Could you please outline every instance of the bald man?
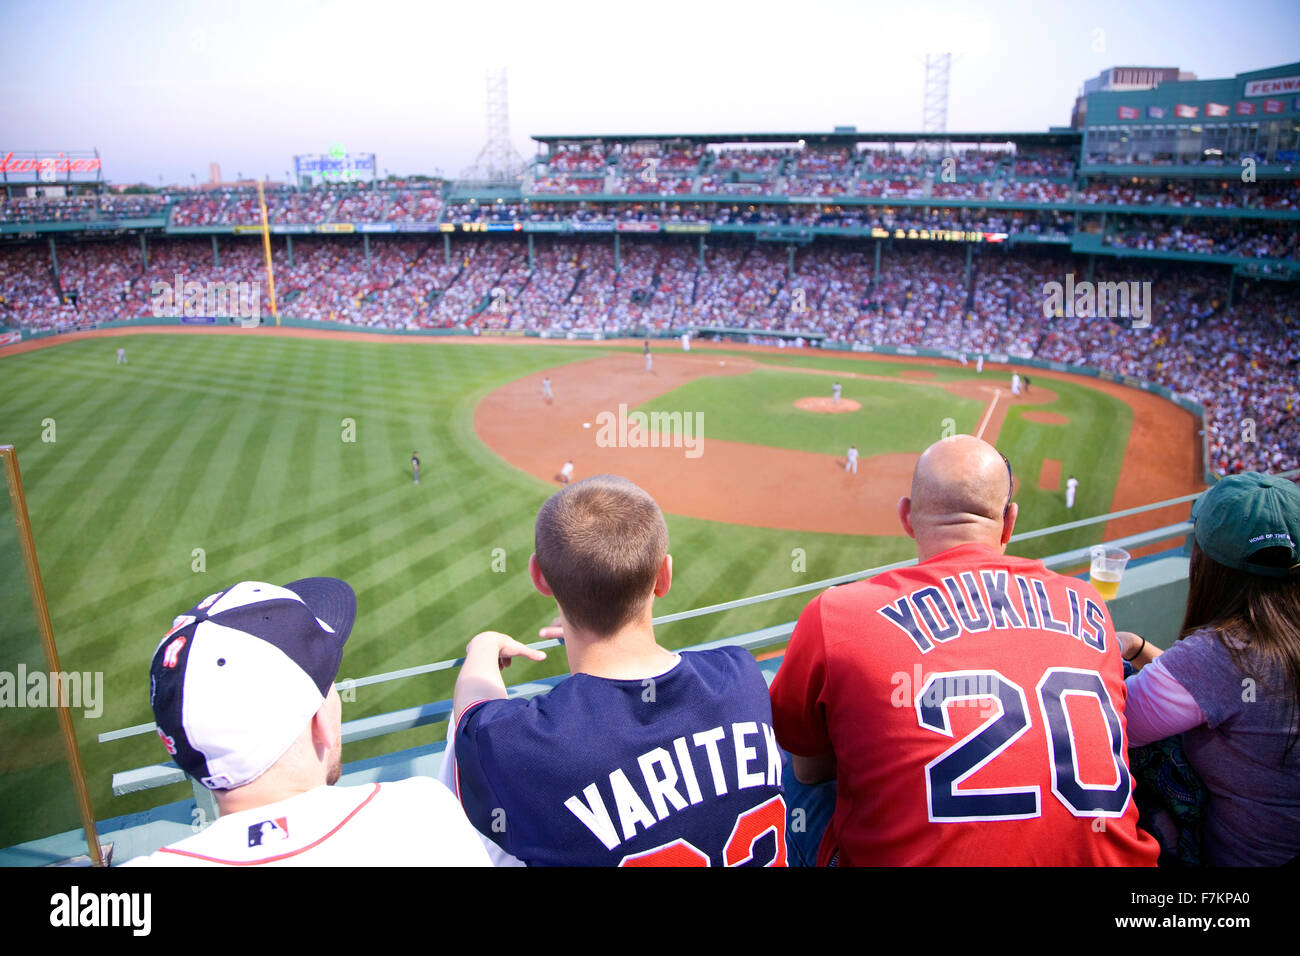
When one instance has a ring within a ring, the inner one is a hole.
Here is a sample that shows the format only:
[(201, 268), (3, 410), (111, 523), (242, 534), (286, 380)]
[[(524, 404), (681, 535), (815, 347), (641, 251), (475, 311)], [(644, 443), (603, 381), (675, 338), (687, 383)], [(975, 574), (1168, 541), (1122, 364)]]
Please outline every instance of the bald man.
[(1017, 516), (1011, 465), (994, 447), (972, 436), (957, 435), (930, 446), (917, 462), (909, 495), (897, 505), (901, 528), (916, 541), (919, 564), (821, 593), (802, 613), (771, 690), (776, 739), (792, 755), (787, 792), (791, 814), (815, 821), (816, 806), (801, 806), (800, 787), (833, 780), (835, 808), (816, 855), (818, 865), (1155, 865), (1158, 845), (1138, 827), (1124, 730), (1121, 650), (1105, 603), (1085, 581), (1055, 575), (1040, 562), (1005, 555)]

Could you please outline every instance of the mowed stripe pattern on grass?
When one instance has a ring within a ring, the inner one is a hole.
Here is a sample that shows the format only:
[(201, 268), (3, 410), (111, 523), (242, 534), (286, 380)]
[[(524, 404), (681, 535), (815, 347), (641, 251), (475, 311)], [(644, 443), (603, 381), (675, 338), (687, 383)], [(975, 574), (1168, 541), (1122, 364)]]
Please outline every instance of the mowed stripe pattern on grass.
[(985, 407), (982, 403), (952, 395), (941, 388), (903, 379), (888, 381), (843, 378), (843, 396), (861, 402), (860, 410), (832, 415), (795, 408), (798, 398), (830, 395), (835, 378), (825, 375), (762, 368), (736, 377), (699, 378), (640, 407), (645, 412), (703, 412), (704, 436), (709, 438), (799, 450), (842, 457), (850, 444), (857, 444), (864, 460), (875, 454), (917, 452), (941, 437), (949, 420), (957, 431), (973, 431)]
[[(150, 655), (174, 616), (218, 588), (245, 578), (279, 582), (323, 573), (348, 579), (360, 594), (360, 621), (345, 656), (344, 674), (356, 676), (453, 657), (476, 630), (519, 623), (508, 611), (532, 595), (524, 575), (491, 573), (491, 549), (505, 548), (509, 570), (520, 571), (531, 548), (532, 519), (549, 488), (506, 467), (484, 468), (477, 442), (455, 415), (500, 381), (566, 361), (570, 355), (533, 349), (411, 348), (249, 337), (158, 336), (131, 340), (126, 366), (114, 366), (114, 348), (91, 341), (4, 359), (0, 396), (1, 440), (17, 445), (45, 585), (64, 669), (104, 671), (106, 701), (102, 718), (77, 722), (99, 816), (157, 803), (108, 797), (110, 771), (164, 759), (156, 738), (145, 737), (106, 746), (93, 741), (98, 732), (149, 720), (147, 671)], [(447, 679), (417, 689), (396, 683), (363, 691), (366, 714), (446, 695)], [(411, 484), (409, 457), (417, 449), (425, 462), (420, 486)], [(41, 442), (42, 420), (53, 419), (54, 442)], [(355, 441), (344, 441), (344, 419), (355, 421)]]
[[(98, 818), (119, 815), (187, 797), (186, 786), (119, 798), (110, 796), (111, 773), (166, 759), (153, 734), (101, 745), (96, 734), (149, 720), (148, 659), (173, 618), (209, 593), (243, 578), (281, 582), (321, 574), (346, 578), (359, 592), (359, 618), (344, 657), (341, 677), (357, 677), (457, 657), (472, 634), (490, 627), (530, 640), (554, 612), (553, 603), (534, 592), (525, 573), (537, 507), (556, 488), (512, 468), (483, 446), (472, 430), (473, 409), (483, 394), (506, 382), (596, 354), (590, 348), (404, 345), (246, 336), (138, 336), (127, 341), (128, 365), (114, 365), (115, 341), (81, 341), (2, 359), (0, 367), (0, 441), (17, 445), (45, 584), (64, 668), (104, 672), (104, 715), (75, 721)], [(740, 527), (669, 516), (676, 581), (655, 611), (664, 614), (816, 580), (906, 556), (907, 539), (850, 537)], [(724, 615), (664, 626), (660, 638), (675, 648), (793, 619), (811, 594)], [(363, 688), (343, 707), (346, 721), (448, 697), (455, 671)], [(16, 833), (11, 800), (35, 806), (47, 798), (20, 778), (0, 778), (0, 846), (50, 832)], [(347, 746), (345, 762), (431, 741), (436, 730), (427, 728)], [(544, 664), (513, 667), (512, 682), (564, 671), (561, 648)], [(413, 487), (408, 459), (415, 449), (422, 457), (421, 483)], [(17, 555), (0, 553), (0, 570), (12, 577)], [(55, 442), (41, 442), (42, 420), (54, 419)], [(505, 554), (505, 574), (491, 571), (496, 547)], [(355, 421), (355, 442), (343, 442), (344, 418)]]

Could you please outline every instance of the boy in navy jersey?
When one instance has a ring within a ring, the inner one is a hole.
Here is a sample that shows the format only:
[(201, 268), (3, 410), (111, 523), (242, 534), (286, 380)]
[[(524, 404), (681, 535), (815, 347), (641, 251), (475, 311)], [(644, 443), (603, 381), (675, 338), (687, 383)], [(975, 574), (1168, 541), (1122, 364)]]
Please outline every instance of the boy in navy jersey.
[(781, 757), (774, 738), (766, 684), (752, 656), (738, 647), (676, 654), (657, 644), (652, 627), (653, 600), (668, 593), (673, 574), (663, 513), (649, 495), (626, 479), (605, 475), (574, 483), (550, 498), (539, 512), (529, 574), (538, 591), (557, 600), (561, 626), (543, 629), (542, 637), (563, 637), (572, 675), (547, 694), (530, 699), (509, 699), (499, 671), (518, 655), (540, 661), (545, 655), (497, 632), (483, 632), (471, 640), (454, 692), (453, 733), (443, 771), (497, 862), (547, 865), (786, 865), (785, 808), (781, 785)]

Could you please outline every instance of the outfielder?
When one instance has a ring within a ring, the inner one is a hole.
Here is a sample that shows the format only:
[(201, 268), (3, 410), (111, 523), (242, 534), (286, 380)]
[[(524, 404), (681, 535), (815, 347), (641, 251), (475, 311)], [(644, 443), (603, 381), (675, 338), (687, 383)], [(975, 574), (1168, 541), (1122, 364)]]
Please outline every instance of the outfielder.
[(119, 347), (116, 352), (116, 364), (120, 365), (128, 363), (127, 362), (125, 350), (123, 347)]

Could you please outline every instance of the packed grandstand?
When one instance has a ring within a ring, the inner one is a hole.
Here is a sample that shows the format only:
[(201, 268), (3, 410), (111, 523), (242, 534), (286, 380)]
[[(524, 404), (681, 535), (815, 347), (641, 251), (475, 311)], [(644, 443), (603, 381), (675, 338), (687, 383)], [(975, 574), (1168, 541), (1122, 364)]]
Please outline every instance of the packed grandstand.
[[(675, 334), (688, 329), (763, 343), (915, 347), (1077, 364), (1155, 382), (1205, 407), (1211, 470), (1220, 473), (1300, 467), (1300, 182), (1291, 172), (1294, 151), (1099, 156), (1076, 130), (1037, 134), (987, 134), (966, 140), (923, 134), (880, 141), (866, 134), (750, 134), (732, 137), (537, 137), (540, 151), (519, 183), (505, 186), (412, 179), (263, 190), (280, 316), (385, 329), (458, 329), (480, 333)], [(0, 326), (39, 334), (158, 314), (153, 287), (181, 277), (209, 282), (264, 282), (262, 199), (253, 188), (182, 188), (127, 195), (98, 183), (54, 190), (8, 186), (0, 200)], [(1046, 286), (1066, 279), (1150, 284), (1150, 328), (1134, 328), (1133, 315), (1044, 308)], [(1259, 160), (1260, 176), (1240, 176), (1237, 166)]]

